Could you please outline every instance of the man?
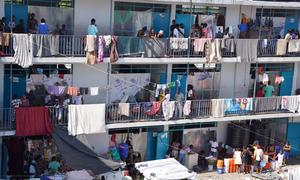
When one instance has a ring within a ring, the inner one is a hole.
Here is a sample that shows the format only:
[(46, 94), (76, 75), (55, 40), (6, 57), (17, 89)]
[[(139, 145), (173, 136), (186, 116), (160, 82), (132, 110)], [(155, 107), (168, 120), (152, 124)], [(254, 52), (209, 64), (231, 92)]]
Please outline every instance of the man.
[(214, 138), (211, 142), (210, 140), (211, 148), (211, 155), (214, 157), (218, 156), (217, 155), (218, 141), (217, 143), (216, 138)]
[(15, 31), (17, 33), (25, 33), (25, 29), (24, 20), (22, 19), (20, 19), (19, 24), (16, 26)]
[(255, 146), (257, 147), (256, 151), (254, 153), (254, 157), (255, 161), (254, 166), (256, 167), (257, 173), (260, 173), (261, 171), (260, 163), (263, 158), (263, 154), (264, 155), (263, 151), (259, 145)]
[(171, 37), (175, 36), (173, 35), (175, 27), (176, 27), (176, 20), (172, 20), (172, 23), (170, 27), (170, 37)]
[(250, 20), (243, 12), (242, 14), (242, 18), (241, 23), (243, 24), (247, 24), (251, 21)]
[(47, 24), (46, 23), (46, 22), (44, 18), (42, 18), (41, 21), (40, 25), (39, 23), (37, 30), (39, 35), (40, 34), (49, 34), (49, 28)]
[(271, 81), (268, 81), (268, 85), (267, 85), (263, 88), (264, 92), (264, 97), (272, 97), (273, 94), (275, 90), (273, 86), (271, 85)]
[(11, 21), (9, 21), (9, 29), (10, 27), (9, 31), (11, 32), (15, 32), (16, 24), (16, 18), (13, 14)]
[(284, 157), (283, 165), (286, 165), (287, 161), (289, 158), (289, 154), (291, 150), (291, 146), (289, 142), (288, 142), (284, 145), (283, 149)]
[(137, 36), (138, 37), (145, 37), (146, 35), (147, 27), (145, 26), (140, 30), (138, 31)]
[(38, 25), (38, 22), (35, 18), (35, 14), (33, 13), (31, 14), (30, 15), (30, 19), (29, 17), (28, 25), (29, 33), (35, 34), (36, 33), (36, 29)]
[(63, 23), (60, 30), (59, 28), (59, 35), (67, 35), (68, 34), (66, 29), (66, 25), (64, 24)]
[(88, 27), (88, 35), (95, 35), (96, 36), (98, 32), (98, 29), (96, 25), (96, 21), (93, 17), (93, 19), (91, 19), (91, 23)]

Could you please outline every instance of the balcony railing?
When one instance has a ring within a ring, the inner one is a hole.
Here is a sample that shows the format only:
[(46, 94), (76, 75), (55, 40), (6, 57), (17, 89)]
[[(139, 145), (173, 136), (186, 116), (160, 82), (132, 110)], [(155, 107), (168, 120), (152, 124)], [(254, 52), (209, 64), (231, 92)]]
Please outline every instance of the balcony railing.
[[(175, 49), (170, 44), (170, 38), (154, 39), (150, 38), (144, 38), (124, 36), (119, 36), (117, 42), (117, 46), (119, 57), (146, 57), (150, 58), (154, 57), (158, 58), (169, 57), (175, 58), (186, 57), (206, 57), (205, 50), (200, 52), (196, 52), (194, 44), (195, 40), (189, 38), (185, 39), (186, 44), (182, 47)], [(36, 51), (37, 46), (36, 41), (33, 41), (33, 50), (34, 56), (43, 57), (86, 57), (85, 47), (86, 41), (86, 36), (82, 35), (32, 35), (37, 39), (41, 36), (46, 38), (42, 44), (42, 49), (47, 53), (37, 53)], [(284, 54), (277, 55), (277, 39), (262, 39), (258, 41), (257, 48), (257, 57), (300, 57), (300, 52), (289, 52), (288, 48)], [(4, 44), (0, 44), (0, 56), (14, 56), (12, 35), (9, 33), (9, 43)], [(239, 39), (230, 39), (234, 45), (229, 49), (221, 47), (221, 53), (222, 57), (236, 57), (236, 48), (235, 41), (239, 41)], [(109, 46), (104, 46), (104, 57), (109, 57)], [(96, 42), (96, 52), (98, 43)]]
[[(254, 115), (274, 114), (283, 113), (299, 113), (300, 101), (300, 96), (287, 96), (281, 97), (276, 97), (243, 98), (225, 99), (203, 100), (197, 100), (191, 101), (191, 106), (186, 110), (191, 111), (187, 114), (184, 108), (185, 102), (175, 102), (175, 109), (172, 117), (168, 119), (173, 121), (187, 119), (196, 119), (219, 118), (221, 122), (223, 117)], [(120, 111), (120, 104), (112, 104), (106, 105), (106, 124), (137, 122), (161, 121), (165, 121), (165, 119), (162, 106), (159, 107), (155, 113), (148, 113), (153, 112), (151, 108), (152, 103), (145, 102), (143, 103), (130, 103), (128, 111), (125, 114)], [(68, 107), (58, 106), (54, 107), (48, 107), (50, 119), (55, 124), (67, 126), (68, 122)], [(14, 109), (8, 108), (0, 108), (0, 130), (15, 130), (15, 113)]]

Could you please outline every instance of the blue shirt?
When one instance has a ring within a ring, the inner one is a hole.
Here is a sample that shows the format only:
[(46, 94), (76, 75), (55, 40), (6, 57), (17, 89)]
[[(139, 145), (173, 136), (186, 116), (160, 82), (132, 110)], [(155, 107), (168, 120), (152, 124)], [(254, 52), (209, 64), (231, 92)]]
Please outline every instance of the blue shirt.
[(88, 35), (97, 35), (98, 31), (98, 29), (94, 24), (93, 26), (92, 24), (88, 26)]
[(49, 33), (49, 29), (47, 24), (45, 23), (41, 23), (38, 25), (37, 32), (38, 30), (38, 34), (48, 34)]
[(248, 29), (248, 25), (246, 24), (240, 24), (239, 26), (240, 32), (246, 32)]

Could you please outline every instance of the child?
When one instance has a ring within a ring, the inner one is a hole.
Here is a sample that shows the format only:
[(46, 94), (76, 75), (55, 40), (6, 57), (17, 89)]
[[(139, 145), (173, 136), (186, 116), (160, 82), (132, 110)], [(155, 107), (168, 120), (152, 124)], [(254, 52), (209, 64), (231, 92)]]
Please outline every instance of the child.
[(237, 172), (240, 173), (241, 173), (242, 158), (241, 157), (241, 151), (237, 148), (234, 152), (234, 157), (233, 155), (234, 159), (234, 162), (236, 166)]
[(284, 158), (284, 154), (282, 149), (281, 148), (280, 153), (276, 154), (278, 155), (273, 159), (274, 161), (277, 157), (276, 165), (276, 169), (279, 171), (281, 171), (282, 165), (283, 167)]

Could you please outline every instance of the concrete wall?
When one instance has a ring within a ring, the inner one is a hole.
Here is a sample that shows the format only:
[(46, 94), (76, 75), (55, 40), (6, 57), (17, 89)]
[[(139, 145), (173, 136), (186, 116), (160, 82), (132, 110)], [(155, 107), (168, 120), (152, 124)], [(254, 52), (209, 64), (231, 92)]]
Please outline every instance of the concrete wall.
[(242, 63), (231, 63), (223, 63), (221, 69), (221, 74), (220, 87), (219, 98), (223, 98), (242, 97), (247, 97), (248, 95), (249, 82), (250, 76), (249, 71), (250, 73), (250, 64)]
[[(3, 107), (3, 103), (4, 89), (4, 63), (0, 63), (0, 107)], [(1, 57), (0, 60), (1, 62)]]
[(4, 4), (4, 0), (0, 0), (0, 17), (2, 18), (5, 14)]
[[(94, 65), (80, 64), (74, 64), (73, 67), (73, 85), (77, 87), (106, 87), (107, 85), (107, 64), (98, 64)], [(106, 91), (104, 90), (97, 96), (88, 96), (90, 95), (83, 96), (84, 102), (89, 104), (96, 103), (105, 103), (106, 97)]]
[(110, 136), (106, 133), (103, 133), (99, 134), (94, 134), (86, 135), (88, 141), (90, 145), (97, 154), (104, 154), (108, 152)]
[(216, 138), (218, 142), (226, 143), (227, 139), (227, 127), (230, 122), (218, 122), (217, 125), (217, 136)]
[(87, 28), (90, 23), (90, 19), (94, 18), (96, 19), (96, 23), (100, 32), (100, 34), (109, 34), (110, 30), (110, 20), (111, 20), (110, 16), (111, 12), (111, 1), (109, 0), (75, 0), (74, 15), (74, 20), (75, 34), (86, 34), (87, 32)]

